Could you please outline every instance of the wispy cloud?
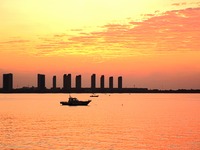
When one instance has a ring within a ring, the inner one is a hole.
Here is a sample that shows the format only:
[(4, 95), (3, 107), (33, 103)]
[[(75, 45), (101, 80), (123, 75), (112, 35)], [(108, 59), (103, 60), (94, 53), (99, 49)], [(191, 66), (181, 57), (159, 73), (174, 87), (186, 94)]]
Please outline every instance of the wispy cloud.
[(30, 42), (30, 40), (10, 40), (8, 41), (0, 42), (0, 44), (12, 44), (25, 43)]
[(29, 47), (30, 49), (30, 42), (31, 42), (30, 40), (22, 39), (18, 37), (13, 37), (15, 38), (11, 38), (10, 40), (0, 42), (0, 52), (14, 52), (21, 53), (25, 53), (26, 50), (27, 52)]
[(181, 2), (183, 3), (173, 3), (172, 6), (180, 6), (188, 4), (185, 2)]
[[(92, 56), (97, 55), (103, 59), (106, 59), (120, 57), (128, 57), (134, 55), (147, 55), (153, 53), (163, 53), (177, 51), (198, 51), (200, 47), (200, 43), (198, 42), (200, 37), (200, 8), (186, 8), (188, 9), (170, 11), (160, 14), (147, 14), (148, 19), (144, 20), (140, 22), (131, 21), (127, 24), (109, 24), (101, 26), (101, 30), (95, 32), (91, 32), (87, 33), (82, 30), (74, 30), (80, 34), (76, 35), (58, 34), (48, 38), (50, 40), (45, 40), (40, 44), (35, 47), (38, 51), (38, 55), (54, 55), (52, 54), (61, 55), (83, 55)], [(186, 3), (176, 3), (172, 5), (186, 5)]]

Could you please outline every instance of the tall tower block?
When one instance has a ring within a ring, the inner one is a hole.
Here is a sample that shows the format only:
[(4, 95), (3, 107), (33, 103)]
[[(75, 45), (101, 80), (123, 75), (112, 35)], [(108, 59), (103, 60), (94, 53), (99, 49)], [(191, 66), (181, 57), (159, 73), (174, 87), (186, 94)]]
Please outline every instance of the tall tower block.
[(104, 81), (105, 83), (105, 78), (103, 74), (100, 78), (100, 88), (103, 89), (105, 88), (105, 84)]
[(3, 90), (5, 91), (9, 91), (13, 90), (13, 74), (9, 73), (10, 74), (3, 74)]
[(96, 88), (96, 74), (92, 74), (91, 79), (91, 88), (94, 89)]
[(38, 81), (37, 79), (38, 83), (38, 86), (37, 86), (39, 90), (43, 90), (46, 89), (45, 84), (45, 75), (41, 74), (36, 75), (38, 76)]
[(109, 77), (109, 88), (113, 88), (113, 77), (111, 77), (113, 76)]
[(118, 79), (118, 88), (121, 89), (122, 89), (122, 76), (119, 76)]
[(81, 89), (81, 75), (77, 75), (76, 78), (76, 87), (77, 89)]
[(53, 89), (56, 89), (56, 76), (53, 76)]

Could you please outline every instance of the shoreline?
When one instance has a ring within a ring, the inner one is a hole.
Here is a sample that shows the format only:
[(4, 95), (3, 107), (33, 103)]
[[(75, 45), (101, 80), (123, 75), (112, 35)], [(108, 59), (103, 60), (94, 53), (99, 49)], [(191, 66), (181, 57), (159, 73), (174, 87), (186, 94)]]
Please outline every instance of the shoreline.
[(78, 88), (64, 89), (57, 88), (55, 89), (47, 89), (29, 88), (22, 88), (18, 89), (15, 89), (7, 91), (2, 89), (0, 89), (0, 94), (3, 93), (7, 94), (16, 93), (120, 93), (145, 93), (164, 93), (162, 94), (167, 93), (200, 93), (200, 89), (187, 89), (169, 90), (151, 89), (143, 88), (120, 88), (122, 89), (116, 88), (102, 88), (104, 89), (98, 88), (93, 89), (89, 88), (84, 88), (76, 89)]

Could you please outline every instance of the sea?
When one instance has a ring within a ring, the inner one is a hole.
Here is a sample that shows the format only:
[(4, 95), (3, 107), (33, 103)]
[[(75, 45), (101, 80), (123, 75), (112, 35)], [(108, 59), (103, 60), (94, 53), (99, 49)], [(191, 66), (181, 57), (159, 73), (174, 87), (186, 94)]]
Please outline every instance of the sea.
[(70, 94), (72, 97), (76, 97), (81, 100), (86, 100), (90, 99), (93, 101), (87, 106), (61, 106), (59, 101), (68, 101), (69, 94), (0, 94), (0, 150), (200, 150), (200, 94), (99, 94), (99, 97), (90, 97), (91, 94)]

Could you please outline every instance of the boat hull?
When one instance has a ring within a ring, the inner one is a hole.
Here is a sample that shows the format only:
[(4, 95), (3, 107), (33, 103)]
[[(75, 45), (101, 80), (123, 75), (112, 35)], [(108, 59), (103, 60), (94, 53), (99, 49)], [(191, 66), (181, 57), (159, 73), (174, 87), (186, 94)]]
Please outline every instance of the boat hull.
[(86, 101), (79, 101), (69, 102), (61, 101), (60, 104), (62, 105), (75, 106), (86, 106), (92, 101), (90, 100)]
[(100, 97), (97, 95), (92, 95), (89, 97)]

